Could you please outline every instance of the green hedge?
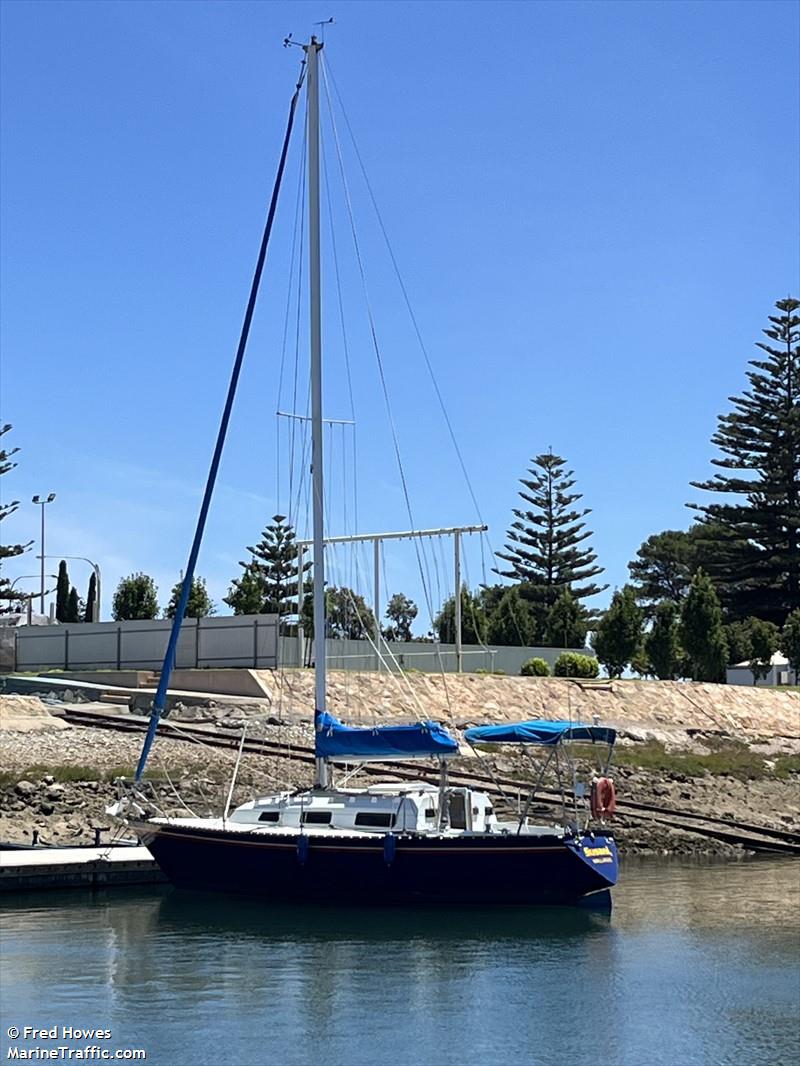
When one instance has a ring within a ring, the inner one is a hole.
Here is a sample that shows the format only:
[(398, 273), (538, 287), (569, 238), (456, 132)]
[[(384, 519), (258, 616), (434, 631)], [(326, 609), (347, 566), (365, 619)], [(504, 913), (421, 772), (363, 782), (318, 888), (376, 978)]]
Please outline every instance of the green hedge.
[(550, 676), (550, 669), (548, 664), (544, 659), (535, 657), (522, 664), (520, 671), (521, 676), (538, 676), (543, 677)]
[(586, 655), (570, 652), (563, 652), (554, 664), (554, 674), (559, 677), (594, 678), (598, 677), (599, 671), (599, 664), (597, 659)]

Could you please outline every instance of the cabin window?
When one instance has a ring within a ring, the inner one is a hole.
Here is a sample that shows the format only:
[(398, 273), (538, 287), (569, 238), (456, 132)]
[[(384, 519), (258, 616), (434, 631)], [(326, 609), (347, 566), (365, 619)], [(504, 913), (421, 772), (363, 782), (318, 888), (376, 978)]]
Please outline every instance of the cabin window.
[(489, 806), (485, 808), (485, 817), (488, 818), (493, 816), (494, 814), (493, 808)]
[(355, 821), (356, 826), (383, 828), (389, 828), (393, 826), (395, 822), (395, 815), (390, 812), (361, 812), (356, 814)]
[(302, 815), (302, 822), (305, 824), (330, 824), (332, 816), (332, 812), (328, 811), (310, 811)]
[(431, 819), (435, 817), (435, 810), (432, 808), (427, 808), (424, 812), (425, 818)]
[(259, 822), (268, 822), (277, 823), (280, 818), (280, 811), (264, 811), (259, 816)]

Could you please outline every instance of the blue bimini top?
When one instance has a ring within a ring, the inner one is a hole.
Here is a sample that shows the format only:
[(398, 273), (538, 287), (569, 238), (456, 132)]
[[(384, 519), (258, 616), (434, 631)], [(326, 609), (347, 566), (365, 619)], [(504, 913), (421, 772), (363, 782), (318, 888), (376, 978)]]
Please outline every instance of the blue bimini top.
[(607, 727), (588, 725), (580, 722), (534, 720), (493, 726), (479, 726), (466, 730), (464, 736), (469, 743), (503, 743), (549, 745), (554, 745), (565, 739), (580, 740), (613, 744), (616, 738), (616, 730)]
[(370, 727), (347, 727), (327, 712), (322, 712), (316, 718), (316, 757), (345, 761), (366, 761), (399, 757), (409, 758), (436, 757), (451, 757), (458, 754), (458, 744), (441, 725), (430, 720), (410, 725), (390, 725)]

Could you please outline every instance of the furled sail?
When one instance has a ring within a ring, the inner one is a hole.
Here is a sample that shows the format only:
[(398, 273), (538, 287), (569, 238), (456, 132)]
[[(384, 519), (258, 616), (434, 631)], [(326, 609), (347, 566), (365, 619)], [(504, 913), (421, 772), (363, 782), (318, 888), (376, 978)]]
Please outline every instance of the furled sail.
[(590, 725), (578, 722), (539, 720), (533, 720), (492, 726), (483, 726), (471, 728), (465, 731), (465, 739), (470, 743), (500, 743), (554, 745), (565, 739), (613, 744), (616, 738), (616, 730), (606, 727)]
[(369, 727), (350, 727), (344, 725), (326, 711), (317, 716), (316, 753), (318, 758), (353, 762), (392, 758), (452, 757), (458, 754), (458, 744), (441, 725), (430, 720), (409, 725), (389, 725)]

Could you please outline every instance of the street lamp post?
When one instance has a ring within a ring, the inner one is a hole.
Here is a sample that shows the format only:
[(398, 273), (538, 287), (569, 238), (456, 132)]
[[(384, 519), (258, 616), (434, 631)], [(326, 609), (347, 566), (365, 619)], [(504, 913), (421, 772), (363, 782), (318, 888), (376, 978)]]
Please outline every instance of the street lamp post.
[(51, 560), (59, 559), (75, 561), (84, 561), (92, 567), (94, 572), (96, 583), (92, 622), (100, 622), (101, 574), (99, 565), (95, 562), (85, 557), (79, 557), (67, 555), (60, 556), (46, 557)]
[(40, 606), (41, 614), (44, 615), (45, 611), (45, 506), (53, 502), (56, 497), (56, 493), (49, 493), (45, 499), (37, 495), (33, 496), (32, 502), (41, 507), (41, 553), (40, 557), (41, 561), (40, 580)]
[[(35, 597), (37, 593), (25, 593), (20, 595), (20, 600), (26, 602), (26, 609), (28, 624), (31, 624), (32, 618), (32, 601)], [(10, 582), (9, 591), (13, 589), (15, 584), (21, 580), (32, 580), (40, 575), (19, 575)], [(47, 576), (55, 579), (56, 575), (47, 575)]]

